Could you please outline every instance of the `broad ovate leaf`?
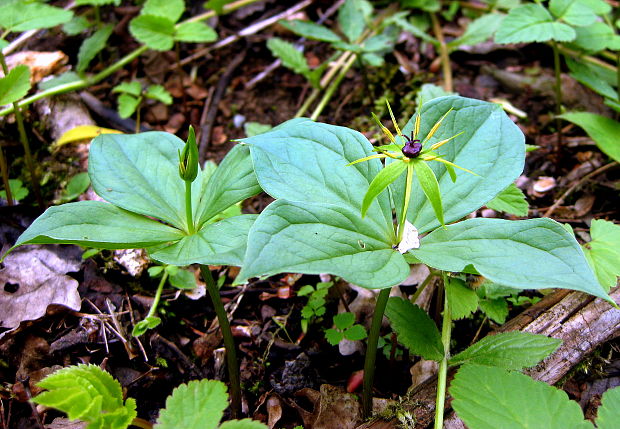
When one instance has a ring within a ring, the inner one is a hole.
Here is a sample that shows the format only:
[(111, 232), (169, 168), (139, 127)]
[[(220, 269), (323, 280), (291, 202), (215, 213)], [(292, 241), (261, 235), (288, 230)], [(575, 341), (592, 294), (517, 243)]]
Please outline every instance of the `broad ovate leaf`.
[(460, 369), (451, 384), (449, 391), (453, 398), (452, 405), (457, 414), (470, 429), (523, 429), (534, 428), (557, 429), (592, 429), (593, 425), (584, 419), (583, 413), (578, 403), (570, 400), (565, 392), (521, 374), (494, 367), (469, 364)]
[(388, 301), (385, 313), (389, 320), (392, 328), (398, 336), (399, 342), (409, 349), (413, 354), (421, 356), (425, 359), (439, 361), (443, 359), (444, 355), (444, 349), (441, 340), (440, 334), (435, 324), (425, 311), (416, 305), (407, 300), (397, 297), (391, 297)]
[[(510, 120), (499, 105), (456, 96), (449, 96), (436, 98), (424, 104), (421, 111), (420, 138), (424, 139), (431, 129), (442, 116), (452, 109), (425, 147), (464, 132), (435, 151), (445, 159), (477, 174), (477, 176), (455, 168), (457, 180), (453, 182), (444, 164), (437, 161), (429, 161), (428, 165), (433, 171), (439, 185), (445, 223), (453, 222), (476, 210), (494, 198), (517, 178), (522, 171), (525, 157), (524, 136), (517, 126)], [(421, 186), (413, 186), (407, 218), (422, 234), (441, 225), (432, 204), (427, 199)], [(402, 201), (406, 181), (402, 177), (392, 185), (395, 201)], [(408, 136), (414, 127), (415, 115), (403, 129), (403, 134)]]
[(8, 74), (4, 77), (0, 78), (0, 105), (10, 104), (19, 100), (25, 96), (30, 89), (30, 70), (28, 66), (24, 65), (18, 65), (10, 70)]
[(527, 289), (562, 288), (585, 292), (609, 301), (613, 302), (594, 276), (579, 245), (571, 234), (558, 223), (548, 218), (533, 219), (518, 221), (476, 218), (467, 220), (436, 230), (422, 239), (420, 247), (409, 251), (418, 259), (431, 267), (445, 271), (458, 272), (467, 271), (471, 266), (479, 273), (493, 282), (514, 288)]
[(598, 429), (614, 429), (620, 419), (620, 387), (616, 387), (609, 390), (603, 394), (600, 407), (598, 409), (596, 423)]
[(213, 28), (202, 22), (184, 22), (176, 26), (176, 32), (174, 37), (177, 41), (198, 43), (203, 42), (211, 42), (217, 40), (217, 34)]
[(363, 32), (366, 27), (367, 20), (372, 12), (372, 5), (366, 0), (346, 0), (344, 4), (339, 8), (338, 21), (340, 28), (350, 42), (356, 42)]
[(564, 42), (573, 40), (576, 36), (575, 30), (568, 25), (554, 20), (553, 16), (541, 4), (528, 4), (513, 8), (503, 21), (495, 36), (496, 43), (518, 43), (543, 42), (552, 40)]
[(141, 15), (147, 15), (163, 17), (168, 19), (175, 23), (179, 20), (185, 8), (184, 0), (147, 0), (144, 5), (141, 11)]
[(620, 162), (620, 144), (617, 139), (617, 136), (620, 135), (620, 122), (614, 120), (597, 114), (586, 112), (568, 112), (559, 116), (559, 117), (575, 124), (584, 129), (602, 151), (615, 161)]
[(620, 276), (620, 226), (609, 221), (601, 220), (592, 220), (590, 231), (591, 241), (583, 245), (584, 252), (601, 285), (607, 290), (616, 285), (618, 276)]
[(503, 190), (500, 194), (486, 204), (487, 207), (497, 211), (501, 211), (518, 216), (527, 216), (529, 206), (523, 192), (514, 184), (510, 184), (507, 188)]
[(175, 27), (174, 22), (166, 17), (150, 15), (141, 15), (131, 20), (129, 27), (130, 32), (134, 38), (147, 46), (151, 49), (159, 51), (166, 51), (171, 49), (174, 45)]
[(549, 3), (549, 10), (557, 20), (561, 20), (573, 26), (587, 26), (595, 22), (597, 17), (593, 9), (588, 5), (586, 1), (580, 0), (551, 0)]
[(37, 29), (48, 28), (71, 21), (73, 14), (71, 11), (34, 1), (30, 2), (22, 0), (4, 0), (2, 6), (2, 13), (0, 13), (0, 27), (11, 32), (18, 32)]
[(519, 370), (536, 365), (556, 350), (562, 344), (561, 340), (527, 332), (508, 332), (487, 336), (451, 358), (449, 362), (452, 365), (475, 364), (498, 367), (510, 370)]

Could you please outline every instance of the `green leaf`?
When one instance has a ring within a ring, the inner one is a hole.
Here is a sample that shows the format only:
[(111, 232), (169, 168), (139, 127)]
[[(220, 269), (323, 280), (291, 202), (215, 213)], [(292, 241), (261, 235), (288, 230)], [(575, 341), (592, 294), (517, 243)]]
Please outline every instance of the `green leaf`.
[(444, 350), (439, 332), (435, 324), (426, 313), (421, 308), (407, 300), (396, 297), (389, 298), (385, 313), (389, 320), (392, 328), (398, 336), (399, 342), (409, 349), (413, 353), (429, 360), (441, 361), (444, 356)]
[(74, 82), (81, 80), (77, 73), (69, 71), (61, 74), (48, 80), (39, 82), (38, 86), (40, 90), (45, 90), (50, 89), (56, 86), (62, 85)]
[(372, 11), (372, 7), (368, 1), (364, 0), (346, 0), (344, 4), (340, 7), (338, 17), (338, 22), (341, 30), (350, 42), (356, 42), (360, 37), (366, 27), (366, 23)]
[(158, 326), (161, 322), (161, 318), (154, 316), (148, 316), (143, 320), (134, 325), (134, 327), (132, 330), (132, 336), (137, 337), (141, 336), (149, 330), (154, 328)]
[(465, 365), (457, 374), (451, 384), (449, 391), (454, 399), (452, 405), (457, 414), (470, 429), (521, 429), (534, 428), (557, 429), (593, 429), (592, 424), (584, 420), (582, 411), (577, 403), (569, 400), (566, 393), (542, 382), (536, 381), (523, 374), (507, 372), (500, 368), (488, 367), (477, 365)]
[(298, 20), (284, 20), (279, 22), (281, 25), (300, 36), (310, 39), (328, 42), (336, 42), (341, 41), (340, 37), (332, 31), (324, 26), (310, 22)]
[[(517, 126), (510, 120), (499, 105), (476, 100), (453, 96), (432, 99), (422, 106), (421, 115), (420, 137), (424, 138), (436, 122), (447, 112), (452, 109), (430, 141), (424, 147), (463, 132), (460, 136), (436, 150), (444, 159), (474, 172), (477, 176), (460, 170), (456, 170), (457, 180), (454, 184), (449, 173), (441, 162), (433, 161), (428, 163), (438, 180), (441, 196), (445, 223), (450, 223), (460, 219), (479, 208), (495, 197), (521, 174), (525, 159), (524, 136)], [(427, 200), (422, 189), (418, 186), (413, 186), (407, 218), (422, 234), (435, 228), (440, 225), (432, 205)], [(394, 183), (393, 188), (395, 201), (403, 201), (405, 180), (402, 178)], [(413, 128), (415, 120), (415, 115), (403, 129), (403, 135), (409, 135)]]
[(161, 17), (168, 19), (175, 23), (178, 21), (185, 9), (185, 5), (183, 0), (147, 0), (141, 11), (141, 15), (147, 15)]
[(120, 5), (121, 0), (76, 0), (75, 2), (76, 6), (90, 5), (95, 6), (101, 6), (111, 4), (113, 4), (117, 6)]
[(19, 32), (53, 27), (70, 21), (73, 16), (71, 11), (56, 7), (51, 6), (35, 1), (29, 2), (21, 0), (4, 0), (0, 17), (0, 26), (6, 30), (12, 32)]
[(191, 271), (183, 269), (179, 269), (175, 274), (170, 276), (169, 281), (171, 285), (178, 289), (185, 290), (191, 290), (196, 288), (196, 280), (194, 275)]
[(600, 149), (611, 158), (620, 163), (620, 145), (617, 140), (616, 136), (620, 135), (620, 122), (614, 120), (597, 114), (586, 112), (570, 112), (559, 115), (559, 117), (575, 124), (584, 129), (588, 135), (592, 138)]
[(82, 201), (49, 208), (31, 224), (29, 228), (19, 237), (14, 247), (25, 244), (48, 244), (57, 243), (74, 244), (105, 249), (117, 249), (140, 248), (170, 241), (178, 240), (184, 236), (180, 231), (171, 227), (145, 217), (128, 212), (108, 203), (96, 201)]
[(141, 102), (141, 98), (135, 98), (134, 96), (124, 93), (118, 97), (118, 108), (119, 116), (125, 119), (130, 117), (136, 111), (139, 106)]
[(607, 291), (616, 285), (618, 276), (620, 276), (620, 226), (608, 221), (602, 220), (593, 220), (591, 224), (590, 233), (592, 239), (590, 242), (583, 245), (583, 250), (589, 263), (596, 275), (599, 282)]
[(367, 333), (365, 329), (362, 325), (357, 324), (352, 326), (344, 332), (344, 336), (346, 340), (353, 341), (360, 341), (367, 338)]
[(205, 10), (206, 9), (210, 9), (214, 10), (217, 14), (218, 15), (222, 15), (224, 12), (224, 6), (232, 2), (234, 0), (208, 0), (204, 5)]
[(496, 299), (483, 299), (479, 300), (479, 306), (481, 311), (490, 319), (499, 324), (504, 324), (509, 313), (508, 304), (504, 298), (498, 298)]
[(215, 265), (228, 265), (241, 266), (246, 249), (249, 230), (257, 216), (248, 214), (224, 219), (204, 226), (194, 235), (184, 235), (180, 241), (163, 248), (150, 249), (149, 255), (154, 259), (167, 264), (182, 266), (197, 263)]
[(162, 410), (154, 427), (156, 429), (216, 429), (222, 417), (224, 409), (228, 406), (228, 397), (224, 383), (217, 381), (204, 379), (199, 381), (191, 381), (187, 384), (183, 384), (173, 390), (172, 395), (167, 398), (166, 407)]
[[(38, 383), (38, 387), (49, 389), (31, 400), (35, 403), (55, 408), (66, 413), (70, 420), (80, 419), (90, 423), (95, 427), (118, 429), (126, 428), (136, 416), (134, 399), (129, 399), (124, 403), (120, 384), (112, 378), (110, 374), (93, 365), (81, 365), (64, 368), (48, 376)], [(111, 421), (117, 424), (111, 425), (105, 423)]]
[(415, 174), (422, 189), (427, 198), (430, 202), (437, 218), (441, 225), (445, 224), (444, 220), (443, 205), (442, 207), (441, 195), (438, 182), (434, 172), (425, 161), (420, 161), (415, 163)]
[(426, 29), (419, 26), (419, 22), (411, 21), (406, 19), (407, 12), (400, 12), (402, 13), (397, 13), (390, 17), (386, 19), (386, 24), (394, 24), (402, 30), (411, 34), (423, 40), (436, 46), (439, 46), (439, 41), (428, 34), (429, 33)]
[(267, 429), (267, 426), (257, 421), (249, 419), (243, 419), (241, 420), (234, 420), (225, 422), (221, 425), (219, 429)]
[(142, 87), (139, 81), (132, 81), (130, 82), (123, 82), (112, 89), (112, 93), (125, 93), (133, 96), (137, 98), (141, 95), (142, 91)]
[(541, 42), (553, 40), (564, 42), (574, 40), (576, 36), (575, 31), (568, 25), (555, 21), (550, 13), (542, 6), (538, 4), (528, 4), (512, 9), (503, 21), (495, 36), (496, 43), (516, 43)]
[(88, 67), (90, 63), (101, 50), (105, 48), (108, 40), (112, 32), (114, 27), (112, 24), (108, 24), (97, 30), (94, 34), (83, 41), (78, 52), (78, 62), (75, 70), (79, 73), (84, 72)]
[(549, 3), (549, 11), (554, 15), (557, 20), (562, 20), (571, 25), (576, 26), (587, 26), (595, 22), (597, 17), (594, 11), (582, 0), (551, 0)]
[(503, 368), (507, 370), (518, 370), (534, 366), (551, 354), (562, 344), (561, 340), (540, 335), (523, 332), (508, 332), (488, 336), (454, 356), (449, 361), (449, 365), (476, 364)]
[(81, 33), (89, 28), (93, 25), (88, 19), (82, 16), (74, 16), (70, 21), (64, 24), (62, 28), (65, 33), (70, 36), (75, 36)]
[(333, 346), (338, 345), (344, 338), (344, 333), (338, 330), (332, 328), (328, 328), (330, 329), (325, 330), (325, 337), (328, 342)]
[(363, 52), (384, 52), (388, 50), (393, 47), (393, 39), (385, 34), (379, 34), (369, 38), (364, 41), (363, 46)]
[(78, 197), (87, 190), (90, 185), (90, 179), (87, 172), (82, 172), (84, 173), (79, 173), (72, 177), (67, 184), (66, 188), (63, 192), (60, 197), (60, 202), (68, 202)]
[(613, 28), (602, 22), (595, 22), (586, 27), (579, 27), (575, 29), (577, 37), (572, 43), (582, 50), (595, 53), (603, 50), (609, 47), (609, 45), (613, 43), (615, 36)]
[(370, 184), (362, 202), (361, 215), (365, 216), (368, 209), (372, 203), (377, 197), (380, 194), (404, 172), (407, 168), (407, 164), (404, 162), (400, 162), (396, 161), (388, 165), (377, 174)]
[[(29, 190), (23, 187), (23, 182), (18, 179), (9, 179), (9, 185), (11, 192), (12, 197), (14, 201), (18, 202), (22, 200), (29, 194)], [(6, 190), (0, 190), (0, 198), (7, 200)]]
[(250, 122), (252, 121), (244, 123), (244, 131), (247, 137), (252, 137), (256, 135), (262, 134), (269, 131), (274, 127), (268, 124), (262, 124), (258, 122)]
[(173, 100), (171, 94), (161, 85), (150, 85), (147, 89), (144, 95), (148, 98), (154, 99), (159, 101), (167, 105), (172, 104)]
[(598, 409), (596, 423), (598, 429), (614, 429), (620, 419), (620, 388), (616, 387), (607, 391), (603, 394), (600, 407)]
[(18, 65), (11, 69), (5, 77), (0, 78), (0, 105), (10, 104), (19, 100), (27, 94), (31, 86), (30, 83), (30, 70), (28, 66), (24, 65)]
[(153, 50), (162, 51), (170, 50), (174, 44), (175, 27), (173, 21), (165, 17), (149, 15), (141, 15), (131, 20), (129, 27), (130, 32), (133, 37)]
[(250, 151), (247, 146), (237, 145), (230, 150), (219, 166), (207, 181), (203, 180), (203, 184), (195, 197), (195, 201), (199, 201), (195, 216), (197, 228), (201, 228), (204, 224), (228, 208), (239, 202), (259, 193), (261, 190), (256, 177), (250, 156)]
[(493, 36), (501, 24), (505, 16), (505, 15), (497, 13), (490, 13), (481, 16), (470, 23), (463, 35), (447, 43), (448, 50), (453, 50), (464, 45), (475, 45), (486, 41)]
[(469, 316), (477, 310), (478, 306), (478, 297), (475, 291), (466, 286), (464, 281), (452, 277), (446, 285), (446, 291), (452, 318), (458, 320)]
[(202, 22), (185, 22), (177, 25), (174, 39), (178, 41), (185, 42), (201, 43), (202, 42), (211, 42), (217, 40), (217, 34), (213, 28)]
[(333, 321), (334, 325), (340, 330), (344, 330), (354, 325), (355, 319), (355, 315), (349, 311), (344, 313), (340, 313), (333, 317)]
[(514, 288), (531, 289), (562, 288), (576, 290), (588, 293), (608, 301), (613, 302), (597, 281), (587, 263), (581, 249), (572, 235), (558, 223), (547, 218), (514, 221), (476, 218), (467, 220), (436, 230), (423, 238), (419, 248), (410, 250), (413, 255), (426, 264), (437, 269), (454, 272), (461, 272), (471, 265), (482, 275), (493, 282)]
[(486, 206), (494, 210), (504, 212), (518, 216), (525, 217), (528, 213), (529, 205), (526, 200), (526, 198), (522, 191), (514, 184), (511, 184), (492, 200), (487, 203)]
[(297, 73), (304, 75), (304, 76), (311, 71), (303, 54), (294, 47), (294, 45), (276, 37), (271, 37), (267, 42), (267, 46), (274, 56), (280, 59), (283, 65)]

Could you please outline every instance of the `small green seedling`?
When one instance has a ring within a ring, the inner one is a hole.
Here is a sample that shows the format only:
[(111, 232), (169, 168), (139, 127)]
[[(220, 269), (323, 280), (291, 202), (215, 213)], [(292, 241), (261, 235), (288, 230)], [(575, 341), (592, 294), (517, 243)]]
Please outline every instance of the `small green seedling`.
[(352, 341), (359, 341), (364, 339), (368, 336), (366, 330), (361, 324), (355, 324), (355, 314), (348, 312), (340, 313), (333, 317), (333, 322), (336, 328), (330, 328), (325, 331), (325, 336), (328, 342), (332, 345), (338, 345), (342, 340), (346, 339)]
[(301, 311), (301, 325), (303, 333), (307, 333), (308, 325), (316, 321), (320, 321), (326, 310), (325, 303), (326, 305), (326, 297), (333, 282), (319, 282), (315, 287), (308, 285), (302, 286), (297, 293), (298, 296), (308, 296), (308, 301)]
[(172, 104), (173, 99), (170, 93), (161, 85), (150, 85), (144, 89), (138, 80), (130, 82), (124, 82), (113, 88), (112, 93), (120, 93), (118, 100), (118, 108), (119, 116), (123, 118), (128, 118), (136, 112), (136, 132), (139, 132), (140, 126), (140, 112), (142, 101), (146, 98), (158, 101), (164, 104), (168, 105)]
[(57, 203), (64, 203), (69, 202), (76, 199), (87, 190), (90, 185), (90, 178), (87, 172), (83, 172), (77, 174), (69, 179), (65, 189), (63, 190)]
[[(10, 194), (12, 195), (12, 199), (16, 202), (18, 202), (26, 198), (29, 193), (28, 189), (23, 187), (22, 181), (18, 179), (10, 179), (9, 182)], [(8, 201), (7, 191), (1, 189), (0, 194), (0, 198), (4, 199), (4, 200)]]
[[(80, 364), (59, 370), (43, 379), (37, 386), (48, 390), (31, 399), (35, 403), (57, 409), (67, 414), (70, 420), (80, 420), (87, 423), (87, 429), (125, 429), (132, 425), (140, 427), (149, 427), (148, 422), (136, 420), (136, 401), (132, 398), (123, 401), (121, 384), (97, 366)], [(225, 409), (228, 405), (228, 397), (225, 386), (221, 381), (207, 380), (189, 382), (176, 387), (166, 401), (166, 407), (162, 409), (155, 425), (154, 429), (202, 429), (206, 427), (225, 429), (266, 429), (265, 424), (249, 419), (233, 420), (219, 424)]]

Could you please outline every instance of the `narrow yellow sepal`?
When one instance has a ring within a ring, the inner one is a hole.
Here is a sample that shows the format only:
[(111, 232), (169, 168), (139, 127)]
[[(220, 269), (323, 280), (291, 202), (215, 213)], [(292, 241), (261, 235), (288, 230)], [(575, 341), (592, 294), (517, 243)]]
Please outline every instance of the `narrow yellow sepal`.
[(441, 125), (442, 122), (453, 109), (454, 108), (450, 108), (440, 119), (440, 120), (436, 122), (425, 138), (423, 143), (427, 142), (434, 134), (438, 129)]
[(395, 143), (395, 139), (392, 133), (382, 124), (377, 116), (373, 113), (372, 112), (372, 116), (375, 121), (381, 129), (382, 131), (388, 138), (392, 143)]
[(377, 154), (373, 155), (363, 158), (356, 160), (346, 165), (346, 166), (350, 166), (358, 163), (361, 162), (367, 161), (371, 159), (384, 158), (385, 158), (389, 155), (381, 153), (383, 154)]
[(463, 131), (449, 138), (438, 142), (433, 144), (430, 149), (433, 150), (435, 150), (440, 147), (447, 143), (453, 139), (459, 136), (465, 132)]
[(397, 133), (397, 135), (401, 135), (402, 133), (397, 123), (388, 100), (386, 98), (386, 102), (388, 109), (390, 115), (394, 126)]

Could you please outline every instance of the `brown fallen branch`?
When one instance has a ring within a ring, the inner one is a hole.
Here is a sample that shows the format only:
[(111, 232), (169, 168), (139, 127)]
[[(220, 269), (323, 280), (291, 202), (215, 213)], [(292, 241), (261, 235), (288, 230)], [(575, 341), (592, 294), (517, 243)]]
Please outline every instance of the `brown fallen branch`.
[[(524, 371), (533, 378), (552, 384), (557, 382), (590, 353), (602, 344), (615, 338), (620, 335), (620, 311), (601, 300), (579, 292), (562, 290), (549, 295), (511, 320), (494, 333), (506, 332), (519, 330), (525, 332), (545, 335), (564, 340), (557, 351), (535, 367)], [(437, 379), (433, 376), (430, 380), (411, 390), (403, 400), (402, 408), (410, 413), (415, 419), (415, 429), (423, 429), (433, 422)], [(395, 418), (389, 421), (374, 421), (361, 425), (356, 429), (398, 429), (399, 421)], [(446, 415), (445, 428), (450, 429), (464, 428), (462, 423), (451, 410), (449, 399), (446, 404)], [(616, 302), (620, 301), (620, 286), (611, 290), (610, 295)], [(457, 369), (452, 369), (449, 375), (449, 383)]]

